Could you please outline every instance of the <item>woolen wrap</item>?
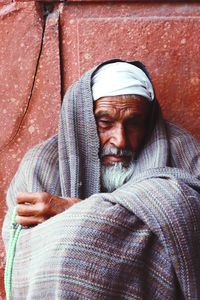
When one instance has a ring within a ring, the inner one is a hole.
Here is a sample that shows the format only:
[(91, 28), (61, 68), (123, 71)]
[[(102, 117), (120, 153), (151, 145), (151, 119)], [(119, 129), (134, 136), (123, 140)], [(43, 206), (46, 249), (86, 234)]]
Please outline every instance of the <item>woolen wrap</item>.
[(84, 200), (64, 212), (33, 228), (23, 229), (18, 240), (13, 269), (12, 300), (61, 299), (116, 299), (142, 299), (147, 300), (200, 299), (200, 203), (199, 199), (200, 183), (200, 145), (188, 133), (165, 121), (159, 116), (150, 138), (138, 157), (135, 173), (129, 182), (112, 193), (100, 193), (100, 180), (99, 143), (93, 111), (93, 103), (91, 91), (91, 77), (95, 69), (87, 73), (69, 89), (64, 99), (60, 119), (59, 134), (35, 147), (26, 154), (10, 186), (7, 197), (8, 209), (4, 223), (3, 234), (6, 247), (8, 242), (11, 215), (16, 202), (17, 192), (47, 192), (65, 197), (77, 196)]

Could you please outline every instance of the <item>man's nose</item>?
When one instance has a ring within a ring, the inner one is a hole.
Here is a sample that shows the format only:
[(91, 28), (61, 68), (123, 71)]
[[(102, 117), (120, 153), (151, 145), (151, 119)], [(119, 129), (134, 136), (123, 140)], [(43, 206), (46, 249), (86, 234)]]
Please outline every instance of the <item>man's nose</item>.
[(127, 139), (125, 129), (123, 125), (120, 124), (116, 126), (113, 130), (112, 136), (110, 142), (112, 144), (116, 147), (122, 149), (126, 147), (127, 145)]

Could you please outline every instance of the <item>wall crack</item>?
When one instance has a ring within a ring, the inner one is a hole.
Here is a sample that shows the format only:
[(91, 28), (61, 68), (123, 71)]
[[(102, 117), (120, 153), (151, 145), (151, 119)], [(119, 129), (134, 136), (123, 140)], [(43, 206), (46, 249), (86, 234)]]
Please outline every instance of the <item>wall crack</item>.
[(13, 135), (0, 149), (0, 153), (4, 152), (7, 147), (14, 141), (16, 137), (19, 133), (23, 123), (27, 115), (29, 109), (33, 94), (36, 80), (41, 57), (43, 49), (44, 39), (45, 35), (46, 23), (48, 15), (52, 12), (53, 8), (53, 5), (48, 3), (46, 4), (42, 4), (43, 16), (44, 19), (40, 46), (38, 56), (34, 73), (32, 85), (31, 87), (29, 96), (27, 101), (26, 106), (24, 109), (24, 111), (20, 121)]

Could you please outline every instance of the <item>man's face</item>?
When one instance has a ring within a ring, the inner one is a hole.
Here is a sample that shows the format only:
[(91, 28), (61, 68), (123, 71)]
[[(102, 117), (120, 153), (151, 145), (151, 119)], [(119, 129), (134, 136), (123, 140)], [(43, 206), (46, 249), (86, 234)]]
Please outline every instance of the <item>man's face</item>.
[[(103, 97), (95, 102), (95, 115), (99, 137), (100, 140), (102, 165), (107, 166), (111, 166), (117, 163), (121, 163), (124, 167), (128, 167), (130, 163), (135, 157), (142, 143), (147, 127), (147, 118), (149, 110), (149, 102), (141, 97), (135, 100), (133, 96), (125, 96), (127, 97), (121, 96)], [(118, 152), (113, 152), (108, 150), (114, 148), (120, 151)]]

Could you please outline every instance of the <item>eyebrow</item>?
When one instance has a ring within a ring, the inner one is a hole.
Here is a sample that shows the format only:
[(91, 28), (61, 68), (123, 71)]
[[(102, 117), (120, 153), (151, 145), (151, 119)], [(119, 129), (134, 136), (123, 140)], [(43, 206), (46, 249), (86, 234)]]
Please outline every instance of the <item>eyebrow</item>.
[[(106, 118), (113, 119), (113, 114), (110, 113), (106, 111), (99, 111), (95, 114), (95, 118), (97, 119), (104, 118), (102, 117)], [(135, 118), (145, 117), (145, 114), (141, 112), (134, 112), (130, 115), (126, 117), (127, 121)]]
[(100, 111), (96, 113), (95, 114), (95, 118), (99, 118), (103, 117), (112, 118), (113, 117), (111, 113), (110, 115), (107, 111)]
[(145, 116), (146, 115), (140, 112), (136, 112), (134, 113), (130, 115), (129, 115), (127, 119), (131, 119)]

